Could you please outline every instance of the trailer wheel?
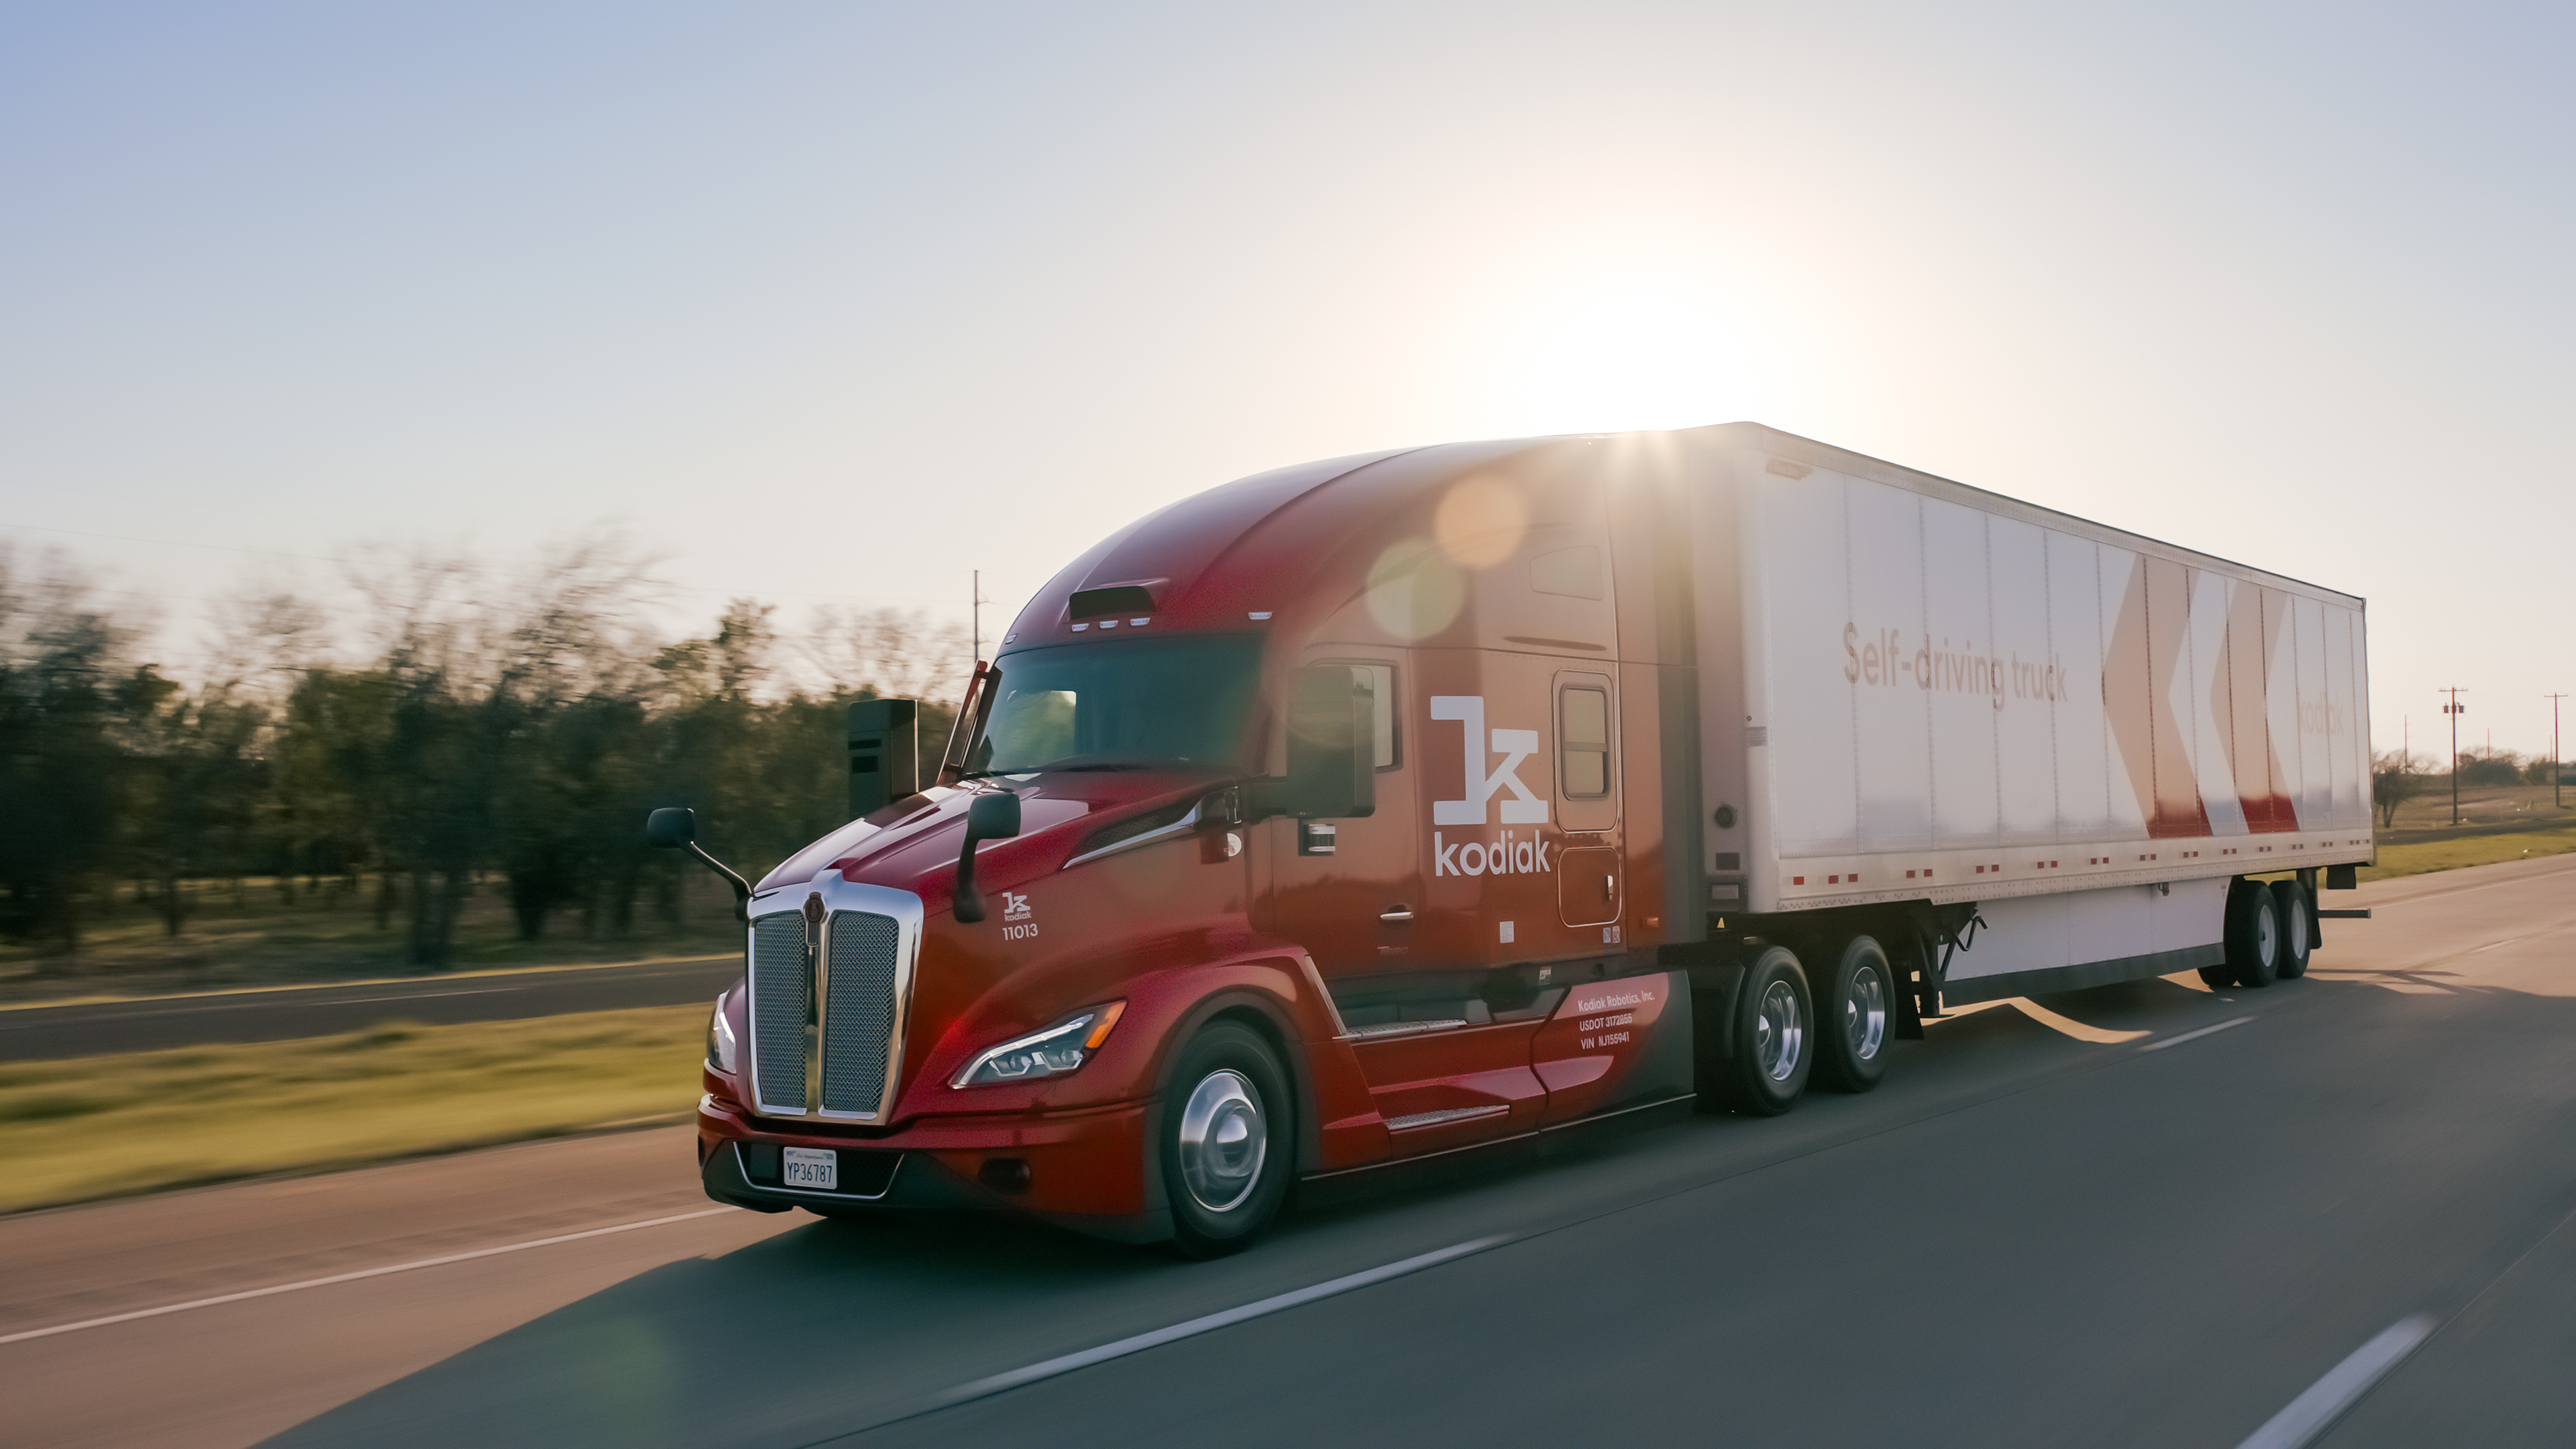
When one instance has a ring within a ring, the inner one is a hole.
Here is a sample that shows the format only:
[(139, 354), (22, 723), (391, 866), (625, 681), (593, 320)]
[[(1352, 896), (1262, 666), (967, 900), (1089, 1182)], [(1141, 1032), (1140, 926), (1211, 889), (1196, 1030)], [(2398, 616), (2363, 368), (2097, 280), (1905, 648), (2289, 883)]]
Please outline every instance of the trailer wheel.
[(2274, 881), (2270, 887), (2279, 928), (2280, 948), (2276, 972), (2281, 979), (2294, 979), (2303, 976), (2307, 970), (2313, 939), (2306, 893), (2296, 880)]
[(1236, 1022), (1218, 1021), (1201, 1030), (1181, 1051), (1164, 1100), (1158, 1146), (1175, 1232), (1173, 1247), (1187, 1257), (1207, 1259), (1242, 1251), (1269, 1225), (1285, 1198), (1290, 1172), (1288, 1145), (1294, 1141), (1293, 1105), (1286, 1074), (1268, 1043), (1256, 1032)]
[(1717, 1063), (1719, 1096), (1730, 1109), (1747, 1115), (1774, 1116), (1789, 1110), (1804, 1089), (1812, 1064), (1811, 1036), (1814, 1020), (1805, 978), (1795, 955), (1783, 947), (1770, 946), (1748, 967), (1728, 1029), (1728, 1054)]
[(2266, 988), (2277, 979), (2281, 954), (2281, 932), (2273, 895), (2265, 884), (2239, 877), (2231, 885), (2225, 909), (2225, 959), (2237, 985), (2252, 989)]
[(1852, 1093), (1869, 1091), (1883, 1078), (1891, 1035), (1893, 974), (1885, 949), (1873, 938), (1863, 934), (1847, 942), (1815, 992), (1818, 1005), (1814, 1083), (1829, 1090)]

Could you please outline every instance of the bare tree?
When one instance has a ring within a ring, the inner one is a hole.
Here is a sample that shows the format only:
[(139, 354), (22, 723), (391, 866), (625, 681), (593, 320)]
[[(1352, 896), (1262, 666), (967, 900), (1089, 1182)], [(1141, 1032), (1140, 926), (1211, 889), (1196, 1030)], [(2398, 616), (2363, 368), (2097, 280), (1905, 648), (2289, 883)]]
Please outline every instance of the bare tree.
[(954, 623), (935, 624), (924, 610), (818, 607), (796, 650), (822, 697), (847, 699), (865, 694), (947, 701), (962, 691), (967, 673), (968, 632)]
[(2430, 762), (2423, 757), (2392, 751), (2373, 754), (2372, 795), (2381, 830), (2392, 828), (2395, 815), (2405, 802), (2421, 792), (2428, 782), (2426, 767)]

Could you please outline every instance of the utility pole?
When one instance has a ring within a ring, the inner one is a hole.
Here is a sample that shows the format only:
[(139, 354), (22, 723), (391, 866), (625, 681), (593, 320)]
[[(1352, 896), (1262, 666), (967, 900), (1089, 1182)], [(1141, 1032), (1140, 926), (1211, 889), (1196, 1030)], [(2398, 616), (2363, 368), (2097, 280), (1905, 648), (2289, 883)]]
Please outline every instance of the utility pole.
[(2457, 717), (2465, 710), (2456, 697), (2465, 691), (2460, 688), (2450, 687), (2436, 691), (2449, 695), (2451, 700), (2444, 706), (2444, 713), (2450, 717), (2451, 748), (2450, 753), (2450, 768), (2453, 814), (2451, 825), (2460, 825), (2459, 788), (2460, 758), (2457, 743)]
[(2553, 702), (2553, 717), (2551, 763), (2551, 778), (2553, 786), (2553, 807), (2563, 807), (2559, 746), (2559, 702), (2568, 696), (2562, 693), (2555, 693), (2545, 696)]
[(980, 569), (971, 572), (970, 645), (970, 673), (974, 664), (981, 663), (980, 606), (988, 601), (980, 589)]

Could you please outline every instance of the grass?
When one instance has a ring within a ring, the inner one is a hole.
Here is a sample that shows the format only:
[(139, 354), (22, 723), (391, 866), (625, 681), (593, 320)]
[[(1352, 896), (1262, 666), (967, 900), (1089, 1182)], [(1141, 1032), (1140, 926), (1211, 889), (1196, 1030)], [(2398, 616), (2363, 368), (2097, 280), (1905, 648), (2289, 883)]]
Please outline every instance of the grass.
[(286, 1042), (205, 1047), (0, 1066), (0, 1212), (292, 1170), (318, 1170), (568, 1132), (684, 1111), (696, 1101), (707, 1008), (687, 1005), (442, 1027), (390, 1021), (362, 1033)]
[(2380, 845), (2376, 864), (2360, 869), (2359, 879), (2366, 881), (2576, 852), (2576, 825), (2553, 829), (2526, 830), (2437, 841)]

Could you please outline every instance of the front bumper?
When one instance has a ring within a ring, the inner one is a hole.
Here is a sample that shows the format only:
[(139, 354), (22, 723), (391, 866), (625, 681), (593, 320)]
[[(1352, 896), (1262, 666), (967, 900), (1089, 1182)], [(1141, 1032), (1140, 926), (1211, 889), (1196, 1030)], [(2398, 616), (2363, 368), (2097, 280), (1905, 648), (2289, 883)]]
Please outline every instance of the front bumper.
[[(708, 1097), (699, 1104), (697, 1145), (703, 1186), (713, 1200), (769, 1213), (799, 1207), (830, 1216), (913, 1211), (999, 1211), (1031, 1216), (1091, 1235), (1131, 1242), (1161, 1241), (1172, 1234), (1150, 1145), (1150, 1102), (1063, 1113), (923, 1118), (886, 1134), (819, 1133), (753, 1116), (733, 1104)], [(776, 1176), (777, 1147), (831, 1148), (840, 1152), (842, 1191), (828, 1193), (783, 1187)]]

